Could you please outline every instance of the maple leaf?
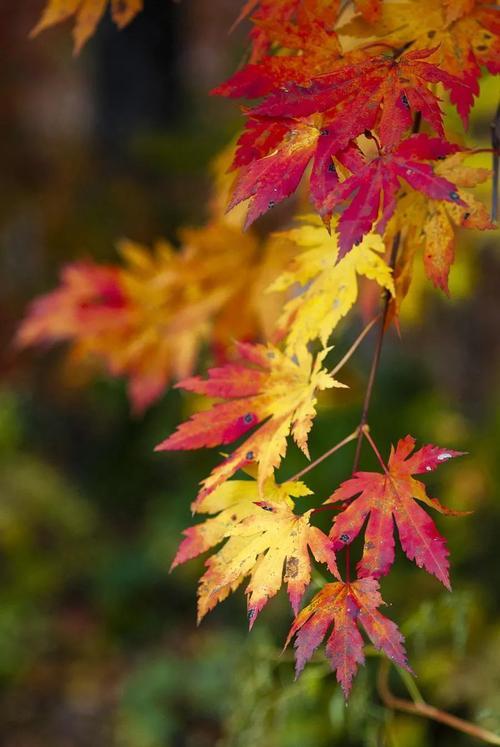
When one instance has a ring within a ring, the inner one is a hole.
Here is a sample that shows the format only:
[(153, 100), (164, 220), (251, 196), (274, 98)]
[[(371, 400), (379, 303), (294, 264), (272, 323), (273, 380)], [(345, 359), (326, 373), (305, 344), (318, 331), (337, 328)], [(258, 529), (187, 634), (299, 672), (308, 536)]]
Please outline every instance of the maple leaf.
[(407, 662), (402, 636), (396, 624), (378, 612), (378, 607), (384, 603), (380, 594), (378, 582), (373, 578), (363, 578), (350, 583), (337, 582), (326, 584), (307, 606), (299, 613), (290, 630), (286, 646), (295, 635), (296, 665), (296, 675), (300, 674), (306, 663), (323, 640), (333, 623), (333, 629), (328, 638), (325, 651), (328, 660), (347, 699), (350, 692), (353, 679), (360, 664), (364, 664), (363, 639), (358, 627), (363, 628), (373, 645), (401, 667), (411, 672)]
[[(251, 120), (239, 141), (234, 167), (242, 166), (234, 184), (228, 212), (245, 200), (250, 199), (245, 225), (245, 229), (261, 215), (289, 196), (296, 190), (309, 163), (312, 159), (310, 182), (311, 198), (318, 209), (323, 205), (326, 197), (338, 182), (338, 176), (332, 159), (334, 135), (329, 129), (322, 126), (322, 119), (314, 116), (306, 120), (281, 122), (277, 123)], [(356, 147), (348, 145), (342, 153), (337, 153), (337, 160), (348, 167), (353, 162), (360, 162)]]
[(422, 248), (425, 272), (434, 285), (448, 294), (448, 276), (455, 257), (456, 228), (461, 227), (483, 230), (496, 228), (485, 205), (479, 201), (467, 189), (485, 181), (492, 175), (489, 169), (465, 166), (464, 161), (470, 154), (462, 151), (449, 156), (435, 165), (435, 173), (455, 184), (462, 205), (430, 199), (424, 194), (410, 191), (399, 199), (396, 211), (386, 234), (386, 241), (390, 246), (396, 233), (400, 231), (402, 239), (395, 272), (396, 294), (396, 305), (398, 310), (408, 290), (411, 279), (413, 260), (418, 249)]
[(431, 61), (444, 71), (459, 78), (465, 85), (462, 89), (450, 90), (450, 98), (457, 107), (462, 118), (466, 119), (474, 100), (479, 92), (478, 80), (481, 74), (481, 66), (485, 66), (492, 74), (500, 73), (500, 14), (498, 8), (473, 0), (408, 0), (404, 2), (383, 3), (379, 20), (369, 24), (360, 16), (352, 20), (338, 30), (340, 37), (356, 38), (361, 43), (381, 37), (389, 44), (399, 47), (409, 44), (415, 49), (425, 49), (431, 43), (436, 48)]
[(35, 36), (47, 28), (74, 17), (75, 21), (73, 32), (75, 54), (79, 52), (86, 42), (93, 34), (98, 24), (104, 15), (109, 1), (111, 5), (111, 15), (114, 22), (120, 29), (124, 27), (142, 10), (144, 0), (48, 0), (47, 4), (38, 23), (31, 32), (31, 36)]
[(252, 110), (253, 115), (275, 118), (284, 117), (305, 117), (317, 113), (325, 114), (325, 126), (335, 131), (334, 153), (346, 147), (349, 141), (368, 130), (377, 128), (383, 145), (389, 147), (395, 146), (412, 126), (415, 112), (419, 111), (439, 135), (444, 136), (439, 100), (429, 89), (430, 84), (440, 83), (451, 93), (455, 102), (467, 93), (467, 85), (459, 79), (425, 60), (434, 54), (435, 48), (407, 52), (399, 57), (385, 51), (366, 60), (355, 59), (354, 64), (344, 64), (332, 72), (315, 77), (309, 86), (292, 85), (269, 95), (263, 102)]
[(458, 147), (437, 138), (431, 138), (423, 133), (409, 137), (392, 150), (380, 150), (378, 156), (369, 161), (365, 161), (364, 166), (335, 187), (325, 199), (322, 210), (323, 214), (330, 214), (335, 207), (350, 198), (350, 204), (343, 211), (337, 225), (339, 236), (339, 257), (341, 258), (374, 227), (379, 232), (383, 232), (397, 205), (397, 196), (401, 179), (418, 191), (435, 200), (442, 200), (464, 206), (454, 184), (436, 173), (427, 161), (434, 160), (458, 151)]
[[(255, 238), (224, 222), (214, 222), (200, 229), (185, 229), (180, 232), (182, 246), (179, 252), (165, 242), (158, 242), (152, 253), (148, 248), (129, 241), (120, 242), (119, 249), (124, 262), (122, 267), (100, 266), (90, 262), (71, 265), (63, 270), (60, 288), (34, 302), (17, 334), (17, 344), (22, 347), (68, 341), (72, 344), (72, 359), (78, 363), (85, 359), (102, 361), (111, 376), (127, 378), (129, 396), (135, 412), (140, 413), (160, 397), (171, 380), (184, 378), (193, 372), (201, 345), (211, 340), (220, 358), (232, 347), (234, 336), (257, 337), (263, 323), (256, 301), (259, 285), (268, 284), (267, 275), (261, 276), (269, 259), (267, 251), (262, 253), (262, 264), (256, 263), (258, 247)], [(234, 307), (239, 297), (238, 314)]]
[(194, 511), (213, 514), (211, 518), (184, 531), (185, 536), (172, 563), (172, 568), (205, 552), (225, 540), (223, 547), (206, 561), (207, 570), (201, 578), (198, 595), (198, 616), (199, 620), (219, 602), (223, 600), (250, 575), (250, 580), (246, 590), (250, 628), (268, 600), (278, 592), (283, 582), (287, 584), (289, 599), (296, 615), (311, 576), (311, 561), (309, 551), (320, 562), (325, 563), (334, 575), (339, 576), (330, 540), (323, 532), (309, 523), (311, 510), (299, 516), (293, 512), (294, 504), (293, 498), (311, 495), (311, 491), (302, 482), (294, 481), (277, 484), (272, 477), (264, 482), (262, 497), (255, 480), (238, 480), (225, 482), (193, 506)]
[(119, 270), (115, 267), (80, 261), (69, 264), (61, 271), (61, 285), (56, 290), (33, 301), (26, 317), (17, 331), (16, 341), (19, 346), (24, 347), (32, 345), (51, 344), (71, 339), (84, 327), (87, 331), (89, 336), (102, 333), (103, 329), (117, 323), (117, 316), (126, 305), (126, 301), (121, 284)]
[(358, 295), (358, 276), (362, 275), (377, 282), (381, 286), (393, 294), (394, 288), (390, 269), (381, 255), (385, 253), (385, 244), (378, 234), (368, 234), (351, 252), (338, 262), (338, 243), (336, 234), (330, 235), (318, 217), (308, 216), (303, 219), (304, 225), (281, 234), (283, 239), (291, 241), (304, 250), (293, 258), (288, 269), (278, 277), (270, 287), (269, 291), (283, 291), (298, 284), (301, 289), (286, 303), (278, 324), (279, 329), (287, 331), (286, 344), (289, 353), (306, 342), (318, 338), (325, 346), (333, 330), (355, 303)]
[(359, 533), (367, 517), (369, 517), (365, 533), (363, 555), (357, 566), (358, 576), (362, 578), (370, 576), (379, 577), (387, 574), (394, 561), (394, 551), (393, 520), (397, 526), (401, 545), (408, 558), (438, 578), (446, 588), (450, 589), (448, 553), (445, 540), (438, 532), (434, 523), (427, 513), (417, 504), (417, 500), (445, 515), (461, 515), (460, 513), (446, 508), (438, 501), (428, 496), (424, 484), (411, 475), (432, 471), (443, 462), (464, 453), (431, 445), (426, 445), (414, 453), (415, 439), (409, 435), (398, 442), (396, 449), (391, 448), (387, 473), (367, 472), (358, 472), (338, 488), (326, 502), (346, 502), (357, 496), (335, 519), (330, 535), (335, 552), (350, 543)]
[(176, 432), (156, 447), (156, 450), (194, 449), (231, 443), (259, 424), (263, 424), (203, 481), (199, 499), (222, 483), (239, 469), (255, 461), (258, 465), (258, 483), (261, 491), (265, 481), (279, 465), (286, 451), (289, 433), (302, 451), (308, 456), (307, 439), (316, 411), (316, 391), (345, 386), (333, 378), (322, 366), (329, 349), (322, 350), (315, 358), (304, 348), (297, 351), (295, 356), (289, 357), (272, 345), (254, 345), (247, 343), (237, 343), (241, 361), (209, 370), (206, 381), (197, 376), (180, 382), (177, 386), (186, 390), (226, 400), (192, 416), (189, 420), (179, 426)]

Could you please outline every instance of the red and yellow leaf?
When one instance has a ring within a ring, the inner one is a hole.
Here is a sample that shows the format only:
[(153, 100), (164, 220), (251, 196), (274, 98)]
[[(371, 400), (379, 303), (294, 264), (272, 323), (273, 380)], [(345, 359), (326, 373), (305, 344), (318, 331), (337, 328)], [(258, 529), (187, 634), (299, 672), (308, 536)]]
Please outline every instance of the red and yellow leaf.
[(224, 367), (211, 369), (206, 380), (196, 377), (180, 382), (179, 387), (201, 394), (226, 400), (192, 416), (190, 420), (180, 425), (176, 432), (158, 446), (156, 450), (195, 449), (231, 443), (259, 425), (249, 437), (204, 480), (199, 499), (225, 481), (239, 469), (254, 461), (258, 464), (258, 481), (261, 491), (266, 480), (280, 464), (287, 450), (287, 439), (290, 434), (297, 445), (308, 456), (307, 440), (316, 412), (317, 392), (326, 389), (345, 386), (333, 378), (322, 366), (329, 349), (322, 350), (315, 358), (303, 347), (292, 358), (273, 346), (255, 345), (238, 343), (241, 362), (228, 364)]
[(210, 549), (226, 540), (222, 548), (206, 561), (206, 570), (200, 581), (198, 596), (198, 614), (199, 620), (250, 576), (250, 580), (246, 589), (250, 627), (268, 600), (278, 592), (284, 582), (287, 586), (290, 602), (296, 614), (311, 577), (311, 553), (318, 562), (325, 563), (334, 576), (339, 576), (329, 537), (309, 523), (311, 510), (300, 516), (294, 513), (294, 498), (312, 494), (302, 482), (289, 482), (277, 485), (272, 477), (265, 481), (261, 495), (256, 481), (227, 481), (193, 505), (196, 511), (215, 515), (202, 523), (185, 530), (185, 536), (173, 561), (172, 568)]
[(308, 606), (301, 611), (294, 622), (288, 636), (287, 645), (295, 635), (296, 665), (297, 676), (333, 626), (333, 629), (328, 638), (325, 651), (328, 660), (347, 698), (350, 692), (353, 680), (359, 665), (364, 663), (363, 640), (359, 628), (363, 628), (373, 645), (384, 653), (398, 665), (410, 671), (406, 658), (402, 635), (394, 622), (383, 616), (377, 608), (384, 603), (380, 595), (378, 582), (373, 578), (364, 578), (351, 583), (337, 582), (325, 585)]

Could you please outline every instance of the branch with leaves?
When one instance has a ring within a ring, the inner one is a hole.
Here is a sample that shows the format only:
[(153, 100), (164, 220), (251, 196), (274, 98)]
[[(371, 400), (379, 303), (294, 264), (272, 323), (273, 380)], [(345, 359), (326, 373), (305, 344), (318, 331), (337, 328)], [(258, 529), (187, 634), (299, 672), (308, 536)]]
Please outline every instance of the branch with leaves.
[[(500, 12), (493, 6), (467, 0), (411, 0), (398, 4), (375, 0), (341, 3), (336, 0), (248, 0), (238, 19), (251, 18), (249, 62), (212, 93), (258, 102), (244, 109), (244, 127), (231, 154), (222, 156), (208, 226), (185, 233), (180, 252), (162, 244), (152, 257), (144, 248), (127, 245), (121, 268), (77, 265), (65, 270), (60, 288), (34, 304), (18, 334), (21, 346), (69, 339), (78, 353), (99, 358), (113, 375), (126, 376), (136, 410), (151, 404), (174, 378), (177, 387), (216, 401), (193, 415), (156, 448), (160, 451), (236, 446), (203, 481), (191, 509), (209, 517), (186, 530), (172, 566), (212, 550), (198, 588), (199, 619), (245, 583), (250, 628), (267, 602), (285, 585), (295, 617), (287, 641), (294, 639), (298, 674), (326, 637), (325, 653), (347, 698), (358, 666), (364, 662), (364, 633), (377, 649), (410, 673), (402, 637), (395, 623), (381, 614), (380, 580), (390, 572), (395, 558), (394, 524), (405, 556), (450, 589), (449, 552), (426, 507), (448, 516), (458, 514), (428, 495), (425, 484), (414, 475), (426, 474), (462, 452), (427, 444), (417, 450), (412, 436), (401, 437), (385, 461), (367, 423), (386, 330), (400, 323), (400, 310), (411, 285), (414, 263), (420, 255), (430, 283), (447, 294), (458, 228), (493, 229), (498, 199), (498, 112), (492, 127), (493, 162), (492, 217), (469, 189), (490, 178), (489, 170), (466, 165), (472, 152), (451, 131), (440, 104), (446, 95), (466, 129), (483, 70), (500, 72)], [(309, 459), (308, 439), (322, 391), (341, 402), (346, 390), (341, 371), (377, 322), (379, 326), (358, 427), (287, 481), (277, 480), (291, 439)], [(300, 499), (312, 494), (301, 478), (353, 440), (356, 444), (352, 474), (310, 510), (300, 511)], [(313, 213), (299, 216), (269, 237), (251, 231), (253, 222), (296, 192), (309, 198)], [(74, 15), (78, 49), (99, 20), (87, 17), (87, 3), (50, 3), (34, 32)], [(339, 361), (332, 352), (339, 325), (360, 306), (371, 308), (373, 318)], [(487, 741), (485, 733), (421, 703), (408, 705), (391, 695), (382, 676), (379, 692), (388, 706), (435, 718)], [(332, 578), (300, 612), (301, 602), (310, 584), (313, 560), (323, 565)], [(205, 377), (196, 374), (201, 346), (210, 343), (215, 364)], [(365, 440), (379, 460), (380, 472), (359, 472)], [(112, 5), (118, 25), (123, 25), (140, 9), (140, 2)], [(352, 573), (350, 543), (362, 533), (364, 549)], [(332, 523), (328, 535), (313, 524), (317, 513), (331, 511)], [(339, 571), (339, 555), (345, 555), (345, 579)], [(375, 310), (376, 295), (382, 294), (381, 310)]]

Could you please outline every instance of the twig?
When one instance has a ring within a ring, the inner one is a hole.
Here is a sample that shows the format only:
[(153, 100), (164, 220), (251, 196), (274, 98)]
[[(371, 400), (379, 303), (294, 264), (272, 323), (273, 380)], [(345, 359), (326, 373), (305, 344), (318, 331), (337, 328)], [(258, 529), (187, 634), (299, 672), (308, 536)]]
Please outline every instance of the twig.
[(491, 125), (491, 141), (493, 153), (492, 192), (492, 198), (491, 217), (493, 222), (497, 222), (498, 214), (499, 186), (499, 160), (500, 138), (500, 104), (499, 102), (496, 112), (495, 117)]
[(419, 699), (414, 702), (395, 696), (390, 690), (388, 681), (389, 669), (389, 663), (386, 659), (380, 663), (377, 680), (378, 691), (381, 699), (385, 706), (389, 708), (436, 721), (489, 744), (500, 745), (500, 736), (490, 731), (435, 707)]
[(384, 472), (388, 475), (389, 471), (370, 433), (369, 428), (365, 425), (362, 429), (362, 433), (368, 441), (378, 460)]
[[(384, 305), (379, 329), (379, 333), (374, 352), (366, 391), (363, 406), (358, 432), (358, 438), (352, 472), (357, 472), (359, 465), (363, 435), (363, 429), (366, 425), (375, 381), (379, 365), (385, 330), (391, 295), (389, 291), (385, 291)], [(394, 238), (389, 265), (393, 270), (395, 265), (400, 241), (400, 231)]]
[(348, 350), (346, 353), (336, 365), (330, 373), (333, 376), (346, 364), (358, 347), (365, 337), (370, 331), (380, 318), (381, 314), (379, 314), (371, 320), (365, 327)]
[(359, 429), (355, 430), (341, 441), (320, 456), (300, 471), (287, 480), (290, 481), (295, 481), (312, 470), (323, 461), (341, 448), (357, 438)]

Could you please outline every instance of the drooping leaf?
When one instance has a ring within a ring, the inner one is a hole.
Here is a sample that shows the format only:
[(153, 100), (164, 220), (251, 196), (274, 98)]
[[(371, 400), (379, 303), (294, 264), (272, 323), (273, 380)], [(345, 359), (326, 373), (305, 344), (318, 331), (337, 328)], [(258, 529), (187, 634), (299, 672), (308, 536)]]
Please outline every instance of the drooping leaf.
[(389, 246), (392, 242), (393, 238), (397, 232), (402, 233), (395, 274), (396, 292), (395, 304), (399, 308), (409, 288), (414, 257), (418, 250), (422, 250), (426, 274), (435, 286), (448, 293), (448, 276), (455, 257), (455, 248), (457, 227), (472, 228), (483, 230), (495, 228), (487, 208), (468, 189), (490, 178), (491, 173), (488, 169), (465, 166), (464, 161), (468, 156), (468, 152), (458, 152), (447, 157), (435, 165), (435, 174), (443, 177), (455, 185), (462, 204), (430, 199), (424, 194), (411, 190), (399, 199), (395, 213), (388, 227), (386, 239)]
[(271, 345), (255, 345), (238, 343), (241, 362), (228, 364), (220, 368), (210, 369), (206, 381), (197, 376), (179, 383), (180, 388), (226, 400), (192, 416), (189, 420), (179, 426), (176, 432), (156, 447), (160, 450), (195, 449), (231, 443), (259, 424), (258, 429), (203, 481), (199, 499), (225, 481), (239, 469), (255, 461), (258, 465), (258, 481), (261, 491), (265, 481), (279, 465), (286, 452), (288, 435), (292, 436), (296, 444), (308, 456), (307, 439), (316, 411), (317, 391), (344, 385), (334, 379), (322, 366), (329, 349), (322, 350), (315, 358), (303, 347), (292, 358)]
[(335, 232), (331, 236), (317, 216), (307, 216), (301, 226), (281, 234), (282, 238), (291, 241), (303, 250), (293, 258), (288, 269), (277, 278), (268, 290), (282, 291), (295, 286), (300, 288), (285, 305), (277, 326), (286, 333), (287, 351), (292, 352), (298, 347), (318, 337), (324, 346), (337, 324), (349, 311), (356, 301), (358, 293), (358, 276), (362, 275), (375, 281), (393, 295), (394, 291), (391, 271), (381, 255), (385, 252), (384, 240), (377, 234), (369, 234), (342, 259), (338, 261), (338, 241)]
[(294, 622), (288, 636), (287, 645), (295, 635), (296, 665), (296, 674), (300, 674), (306, 663), (321, 643), (333, 624), (333, 629), (327, 640), (325, 651), (328, 660), (347, 699), (350, 692), (353, 680), (359, 665), (365, 662), (363, 649), (364, 643), (359, 628), (363, 629), (374, 646), (385, 653), (390, 659), (406, 670), (411, 671), (407, 663), (405, 650), (403, 644), (404, 640), (396, 624), (381, 614), (377, 609), (383, 602), (376, 579), (366, 577), (351, 583), (337, 582), (325, 585), (308, 606), (301, 611)]
[(403, 141), (394, 150), (381, 150), (376, 157), (365, 162), (364, 166), (336, 186), (324, 200), (323, 214), (331, 214), (334, 208), (349, 200), (349, 205), (343, 210), (337, 225), (339, 236), (339, 257), (342, 257), (374, 227), (379, 232), (383, 232), (397, 205), (397, 195), (402, 181), (432, 199), (445, 201), (464, 206), (456, 189), (456, 185), (436, 173), (428, 162), (459, 151), (458, 147), (437, 138), (431, 138), (423, 134), (414, 135)]
[(335, 559), (328, 536), (309, 523), (310, 511), (300, 515), (295, 514), (293, 498), (310, 495), (311, 491), (302, 482), (291, 482), (276, 484), (273, 478), (267, 478), (260, 496), (257, 483), (252, 480), (227, 481), (194, 505), (195, 512), (214, 514), (211, 518), (188, 529), (173, 562), (172, 567), (199, 555), (226, 540), (222, 548), (206, 561), (207, 570), (201, 578), (198, 595), (198, 615), (200, 619), (250, 576), (250, 580), (246, 589), (250, 627), (267, 601), (279, 591), (283, 582), (287, 585), (290, 602), (296, 614), (305, 590), (310, 582), (311, 570), (310, 552), (320, 562), (325, 563), (334, 575), (338, 575)]
[(104, 15), (109, 1), (111, 8), (111, 15), (114, 22), (120, 29), (124, 27), (142, 10), (144, 0), (48, 0), (47, 4), (40, 19), (31, 33), (32, 37), (50, 27), (74, 17), (73, 37), (75, 54), (79, 52), (89, 38), (93, 35), (98, 24)]
[(431, 471), (444, 462), (463, 453), (430, 445), (425, 446), (413, 453), (416, 441), (409, 435), (398, 442), (396, 449), (391, 449), (387, 473), (369, 472), (358, 472), (335, 491), (327, 502), (351, 502), (335, 519), (330, 535), (336, 551), (351, 543), (359, 533), (368, 516), (365, 533), (363, 555), (357, 566), (358, 577), (379, 577), (387, 574), (394, 561), (394, 521), (397, 527), (402, 548), (408, 558), (440, 580), (450, 590), (448, 552), (445, 539), (440, 535), (432, 519), (416, 501), (419, 501), (443, 514), (460, 516), (459, 512), (445, 508), (438, 500), (428, 497), (425, 485), (412, 475)]

